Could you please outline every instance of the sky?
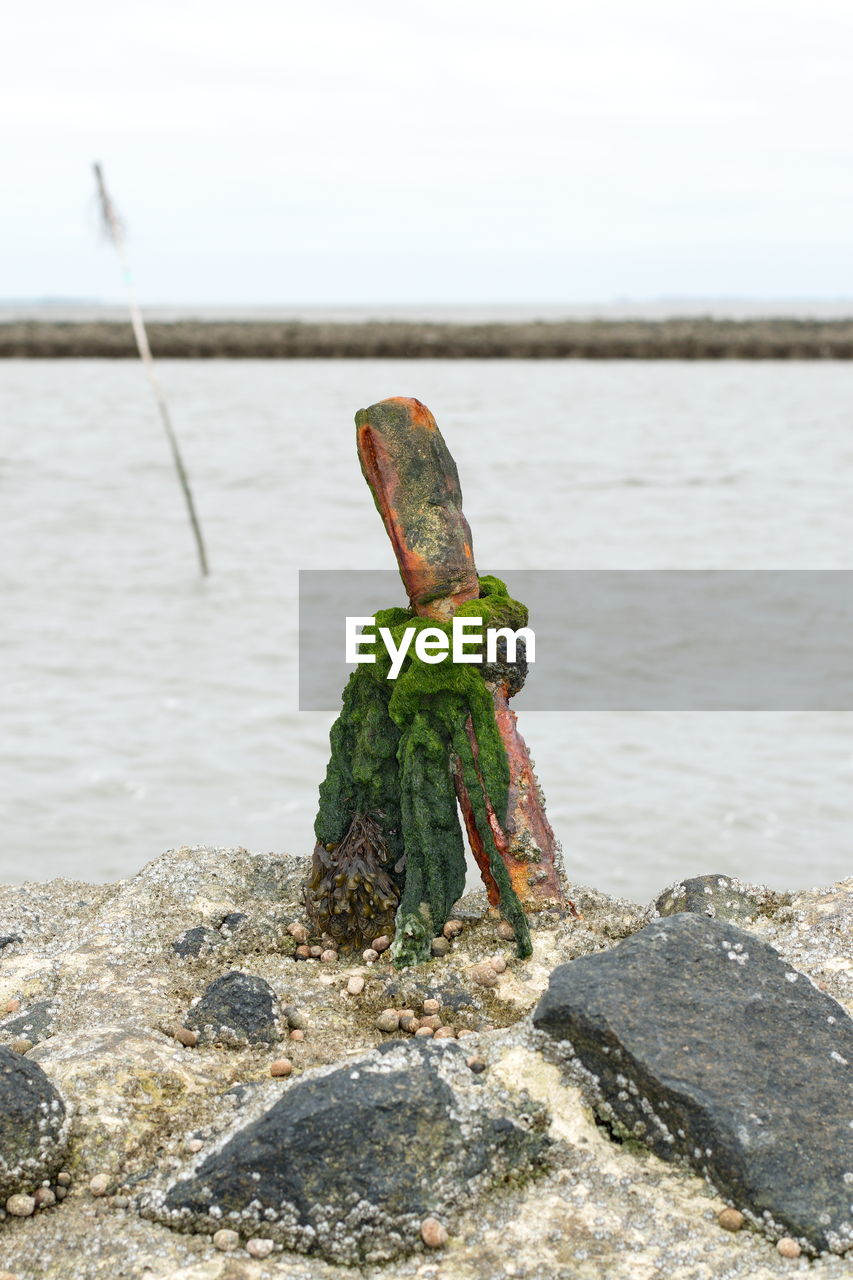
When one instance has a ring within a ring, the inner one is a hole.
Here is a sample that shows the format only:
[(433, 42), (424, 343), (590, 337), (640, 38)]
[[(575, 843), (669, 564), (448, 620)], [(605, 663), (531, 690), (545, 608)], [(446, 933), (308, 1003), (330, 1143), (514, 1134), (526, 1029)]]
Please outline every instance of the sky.
[(148, 0), (143, 4), (42, 0), (37, 6), (18, 6), (5, 25), (0, 64), (0, 148), (4, 169), (0, 298), (121, 299), (122, 281), (114, 255), (99, 236), (91, 166), (98, 159), (126, 223), (136, 288), (143, 302), (198, 305), (559, 303), (683, 297), (853, 298), (853, 7), (848, 0), (451, 0), (227, 0)]

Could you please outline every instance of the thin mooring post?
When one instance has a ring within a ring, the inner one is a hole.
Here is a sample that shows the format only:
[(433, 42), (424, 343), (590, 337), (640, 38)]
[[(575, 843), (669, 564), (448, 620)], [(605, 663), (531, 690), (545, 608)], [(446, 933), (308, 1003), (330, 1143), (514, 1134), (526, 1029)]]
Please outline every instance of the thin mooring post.
[(116, 250), (124, 275), (132, 326), (137, 348), (157, 405), (170, 447), (179, 482), (184, 496), (195, 542), (202, 576), (207, 576), (209, 572), (206, 550), (195, 506), (188, 476), (172, 424), (165, 396), (157, 375), (141, 309), (135, 297), (122, 224), (107, 190), (101, 165), (95, 162), (94, 169), (104, 229)]

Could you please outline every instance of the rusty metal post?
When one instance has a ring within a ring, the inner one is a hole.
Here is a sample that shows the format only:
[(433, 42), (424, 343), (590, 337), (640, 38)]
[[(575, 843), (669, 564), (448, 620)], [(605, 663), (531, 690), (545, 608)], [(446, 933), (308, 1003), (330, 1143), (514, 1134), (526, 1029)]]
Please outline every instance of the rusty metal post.
[[(429, 410), (417, 399), (395, 397), (359, 411), (356, 417), (358, 451), (362, 469), (388, 533), (413, 611), (446, 622), (460, 605), (479, 597), (479, 587), (469, 526), (462, 510), (462, 495), (456, 465)], [(509, 803), (503, 827), (487, 804), (489, 825), (515, 891), (527, 911), (554, 906), (574, 909), (568, 897), (561, 850), (547, 817), (544, 801), (526, 745), (518, 730), (515, 713), (509, 707), (510, 690), (506, 683), (490, 683), (498, 728), (506, 750), (510, 773)], [(459, 767), (455, 771), (456, 789), (471, 848), (483, 875), (491, 904), (498, 904), (498, 892)]]

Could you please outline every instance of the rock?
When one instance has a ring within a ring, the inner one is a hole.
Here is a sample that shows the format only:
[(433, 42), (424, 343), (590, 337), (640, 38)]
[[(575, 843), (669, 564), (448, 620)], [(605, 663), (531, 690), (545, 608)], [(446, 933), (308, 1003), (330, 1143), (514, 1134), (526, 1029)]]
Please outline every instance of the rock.
[(506, 1095), (493, 1095), (468, 1072), (463, 1052), (453, 1043), (440, 1047), (409, 1041), (392, 1043), (343, 1067), (327, 1068), (301, 1078), (270, 1106), (265, 1092), (261, 1114), (245, 1119), (226, 1140), (183, 1179), (141, 1198), (142, 1212), (183, 1231), (214, 1231), (220, 1217), (232, 1215), (248, 1237), (262, 1227), (264, 1236), (303, 1252), (318, 1251), (329, 1260), (351, 1264), (389, 1259), (416, 1247), (424, 1218), (445, 1214), (494, 1181), (530, 1172), (541, 1160), (546, 1140), (530, 1119), (538, 1106), (525, 1098), (525, 1116), (516, 1116)]
[(428, 998), (423, 1000), (422, 1008), (423, 1014), (428, 1016), (438, 1014), (440, 1011), (441, 1006), (440, 1001), (434, 998)]
[(263, 1259), (271, 1255), (274, 1249), (274, 1241), (266, 1237), (252, 1237), (246, 1243), (246, 1250), (249, 1255), (258, 1259)]
[(33, 1197), (36, 1208), (50, 1207), (56, 1204), (56, 1196), (53, 1190), (49, 1187), (41, 1186), (34, 1192)]
[(174, 954), (182, 958), (197, 957), (223, 945), (224, 940), (220, 933), (212, 929), (202, 926), (198, 926), (185, 931), (171, 945), (171, 949)]
[(61, 1167), (66, 1148), (70, 1124), (66, 1114), (65, 1102), (40, 1066), (3, 1045), (0, 1049), (0, 1201), (52, 1178)]
[(795, 1239), (786, 1236), (779, 1239), (776, 1246), (778, 1254), (782, 1257), (788, 1259), (795, 1259), (800, 1257), (802, 1251), (800, 1245)]
[(275, 1078), (286, 1078), (292, 1074), (293, 1067), (291, 1061), (285, 1058), (274, 1060), (270, 1067), (270, 1075)]
[(230, 937), (246, 924), (248, 918), (246, 914), (238, 911), (234, 911), (225, 916), (219, 927), (221, 933), (226, 937)]
[(497, 936), (503, 940), (509, 941), (514, 938), (514, 931), (512, 925), (505, 921), (501, 921), (497, 927)]
[(365, 963), (371, 964), (376, 962), (379, 958), (379, 954), (373, 947), (363, 950), (362, 957)]
[(498, 981), (498, 976), (493, 966), (489, 963), (483, 963), (473, 967), (470, 971), (470, 976), (473, 982), (484, 987), (494, 987)]
[(294, 1006), (290, 1005), (285, 1005), (281, 1011), (281, 1015), (285, 1018), (289, 1028), (297, 1030), (305, 1030), (308, 1026), (308, 1019), (306, 1015)]
[(25, 1039), (30, 1042), (30, 1047), (50, 1037), (53, 1032), (54, 1002), (50, 1000), (41, 1000), (33, 1003), (26, 1009), (0, 1021), (0, 1037), (11, 1041)]
[(653, 903), (653, 915), (666, 916), (688, 912), (731, 921), (746, 922), (758, 916), (774, 896), (765, 888), (748, 885), (738, 879), (723, 875), (706, 874), (686, 879), (663, 891)]
[(421, 1223), (420, 1232), (424, 1244), (429, 1248), (439, 1248), (444, 1246), (448, 1239), (448, 1232), (442, 1223), (434, 1217), (428, 1217)]
[(199, 1041), (199, 1036), (197, 1032), (181, 1026), (176, 1028), (174, 1032), (174, 1038), (185, 1047), (193, 1048), (196, 1047)]
[(74, 1108), (74, 1148), (83, 1167), (116, 1175), (130, 1157), (145, 1147), (158, 1131), (174, 1124), (183, 1107), (211, 1088), (211, 1080), (189, 1054), (170, 1038), (151, 1032), (142, 1034), (134, 1028), (106, 1025), (51, 1038), (34, 1048), (23, 1063), (39, 1062)]
[(399, 1029), (400, 1019), (396, 1011), (392, 1009), (385, 1009), (376, 1017), (375, 1024), (378, 1030), (388, 1033), (393, 1032)]
[(365, 984), (365, 979), (360, 975), (352, 975), (347, 982), (347, 992), (352, 995), (358, 995), (363, 991)]
[(433, 957), (442, 958), (448, 955), (450, 951), (451, 945), (450, 940), (446, 937), (440, 936), (433, 939), (431, 945), (431, 953)]
[(687, 912), (656, 922), (609, 951), (584, 957), (556, 968), (534, 1014), (534, 1026), (564, 1046), (584, 1074), (599, 1113), (619, 1134), (643, 1141), (666, 1160), (683, 1155), (754, 1223), (775, 1237), (787, 1233), (808, 1244), (810, 1251), (842, 1251), (853, 1246), (849, 1188), (844, 1179), (853, 1168), (853, 1134), (849, 1122), (848, 1072), (853, 1056), (853, 1023), (840, 1006), (783, 961), (772, 947), (735, 926)]
[(240, 1236), (235, 1230), (222, 1228), (216, 1231), (213, 1235), (212, 1240), (214, 1247), (223, 1252), (228, 1252), (233, 1251), (239, 1247), (240, 1243)]
[(36, 1202), (34, 1196), (21, 1193), (17, 1193), (12, 1195), (6, 1200), (5, 1205), (6, 1212), (10, 1215), (16, 1217), (26, 1217), (30, 1216), (34, 1213), (36, 1206)]
[(387, 950), (391, 944), (391, 939), (389, 935), (380, 935), (371, 942), (371, 949), (380, 954)]
[(209, 984), (198, 1004), (191, 1008), (185, 1018), (186, 1026), (198, 1030), (200, 1042), (220, 1041), (235, 1046), (251, 1043), (274, 1043), (279, 1037), (276, 996), (271, 986), (261, 978), (233, 970)]
[(7, 934), (5, 935), (0, 935), (0, 950), (3, 950), (4, 948), (13, 944), (22, 942), (21, 936), (16, 934)]
[(740, 1231), (744, 1225), (745, 1221), (744, 1215), (736, 1209), (731, 1207), (727, 1207), (718, 1214), (717, 1220), (720, 1227), (727, 1231), (734, 1232)]
[(88, 1188), (92, 1196), (99, 1197), (106, 1195), (109, 1189), (110, 1181), (109, 1176), (103, 1173), (92, 1176)]

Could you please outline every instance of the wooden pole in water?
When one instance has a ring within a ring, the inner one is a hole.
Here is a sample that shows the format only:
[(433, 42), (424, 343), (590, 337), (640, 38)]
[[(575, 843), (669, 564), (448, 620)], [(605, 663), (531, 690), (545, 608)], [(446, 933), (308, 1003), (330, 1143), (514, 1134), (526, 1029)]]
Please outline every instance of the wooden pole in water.
[(172, 424), (165, 396), (157, 375), (140, 306), (135, 297), (122, 224), (107, 190), (101, 165), (95, 162), (94, 168), (104, 228), (116, 250), (124, 275), (132, 326), (137, 348), (157, 405), (170, 447), (179, 482), (184, 495), (197, 550), (202, 575), (207, 576), (209, 572), (206, 550), (187, 473)]

